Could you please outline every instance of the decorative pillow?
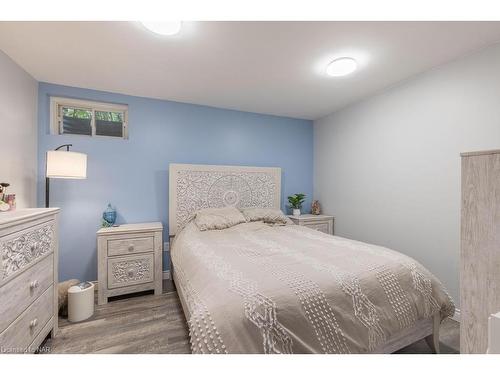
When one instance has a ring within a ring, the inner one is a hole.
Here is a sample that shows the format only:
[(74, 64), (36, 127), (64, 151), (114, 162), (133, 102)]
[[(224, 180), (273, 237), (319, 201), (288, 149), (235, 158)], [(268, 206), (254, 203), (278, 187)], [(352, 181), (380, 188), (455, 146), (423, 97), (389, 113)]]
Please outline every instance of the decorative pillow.
[(226, 207), (222, 208), (210, 208), (199, 210), (196, 214), (195, 219), (195, 223), (200, 231), (225, 229), (241, 223), (245, 223), (246, 222), (245, 218), (239, 210), (234, 207)]
[(242, 209), (243, 214), (247, 221), (251, 222), (256, 221), (263, 221), (269, 224), (280, 224), (284, 225), (289, 224), (294, 224), (286, 215), (284, 215), (282, 211), (278, 209), (260, 208), (250, 208), (248, 209)]

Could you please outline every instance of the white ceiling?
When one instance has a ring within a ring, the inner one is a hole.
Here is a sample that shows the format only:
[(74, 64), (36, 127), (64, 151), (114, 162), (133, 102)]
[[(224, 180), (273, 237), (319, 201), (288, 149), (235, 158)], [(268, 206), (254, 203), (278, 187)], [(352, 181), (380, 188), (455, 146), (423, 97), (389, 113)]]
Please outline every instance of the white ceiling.
[[(136, 22), (0, 22), (0, 48), (39, 81), (240, 110), (309, 119), (316, 119), (414, 75), (500, 40), (500, 22), (185, 22), (181, 33), (173, 37), (161, 37), (149, 32)], [(325, 66), (332, 58), (350, 55), (358, 60), (361, 69), (349, 76), (340, 78), (327, 77), (324, 73)]]

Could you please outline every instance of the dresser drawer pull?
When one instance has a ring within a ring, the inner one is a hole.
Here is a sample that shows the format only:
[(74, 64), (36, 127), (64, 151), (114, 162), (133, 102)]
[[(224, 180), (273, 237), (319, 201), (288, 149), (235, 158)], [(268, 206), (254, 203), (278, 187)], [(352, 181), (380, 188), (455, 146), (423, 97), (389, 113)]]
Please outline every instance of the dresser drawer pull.
[(31, 329), (35, 328), (38, 324), (38, 320), (36, 318), (34, 319), (30, 322), (30, 325), (29, 325)]
[(134, 245), (132, 244), (128, 246), (128, 251), (133, 251), (134, 249)]
[(37, 280), (35, 280), (31, 282), (30, 285), (30, 289), (35, 289), (39, 287), (39, 281)]
[(131, 269), (128, 269), (127, 273), (129, 277), (132, 277), (130, 278), (134, 277), (135, 271), (134, 273), (134, 269), (130, 268)]

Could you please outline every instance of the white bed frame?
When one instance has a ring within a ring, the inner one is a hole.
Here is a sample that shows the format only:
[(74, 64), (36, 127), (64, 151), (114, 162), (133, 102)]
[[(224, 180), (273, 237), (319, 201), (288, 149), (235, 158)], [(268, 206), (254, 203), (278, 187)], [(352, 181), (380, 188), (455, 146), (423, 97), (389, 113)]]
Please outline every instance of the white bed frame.
[[(207, 165), (181, 164), (169, 164), (169, 228), (170, 246), (173, 246), (175, 235), (194, 215), (197, 210), (205, 208), (218, 208), (228, 206), (234, 206), (240, 208), (262, 207), (281, 208), (281, 168)], [(391, 338), (374, 353), (392, 353), (424, 338), (434, 353), (439, 353), (439, 329), (441, 320), (438, 313), (432, 318), (418, 321), (415, 326), (400, 332)], [(185, 315), (189, 319), (182, 290), (178, 288), (178, 292)], [(178, 284), (172, 262), (170, 268), (173, 281)]]
[(178, 230), (191, 220), (197, 210), (205, 208), (218, 208), (228, 206), (234, 206), (240, 208), (266, 207), (271, 208), (281, 208), (281, 168), (204, 165), (182, 164), (170, 164), (169, 171), (169, 234), (174, 237)]

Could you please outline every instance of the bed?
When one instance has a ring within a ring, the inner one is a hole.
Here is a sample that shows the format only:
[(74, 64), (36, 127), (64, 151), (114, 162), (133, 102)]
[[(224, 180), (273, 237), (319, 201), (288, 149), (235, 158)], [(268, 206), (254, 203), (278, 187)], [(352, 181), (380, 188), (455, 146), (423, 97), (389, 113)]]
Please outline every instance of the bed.
[(424, 338), (435, 352), (439, 352), (439, 326), (442, 320), (454, 313), (453, 301), (437, 278), (415, 260), (393, 250), (315, 231), (309, 228), (293, 225), (272, 226), (261, 222), (242, 223), (223, 230), (200, 231), (192, 220), (196, 210), (232, 206), (240, 208), (280, 208), (281, 192), (281, 172), (279, 168), (248, 167), (171, 164), (169, 175), (169, 230), (171, 237), (171, 271), (189, 327), (192, 353), (391, 353)]

